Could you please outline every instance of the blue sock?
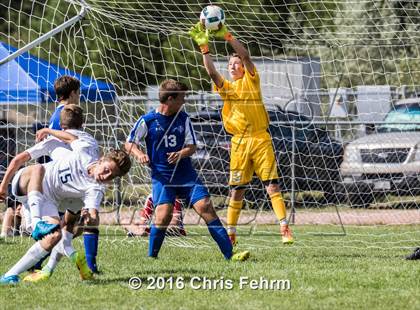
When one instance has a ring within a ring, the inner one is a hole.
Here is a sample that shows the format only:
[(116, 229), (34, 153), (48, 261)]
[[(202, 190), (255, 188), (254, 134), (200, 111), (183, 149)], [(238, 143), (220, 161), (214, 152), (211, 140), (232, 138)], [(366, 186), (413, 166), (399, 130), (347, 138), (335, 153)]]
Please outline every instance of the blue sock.
[(215, 240), (224, 256), (226, 259), (230, 259), (232, 256), (232, 245), (229, 238), (225, 228), (223, 226), (219, 218), (216, 218), (216, 219), (208, 223), (207, 222), (208, 229), (213, 239)]
[(149, 239), (149, 250), (148, 254), (150, 258), (151, 257), (157, 258), (159, 252), (165, 236), (166, 229), (161, 229), (157, 228), (154, 224), (151, 227)]
[(83, 234), (85, 253), (86, 259), (88, 266), (92, 271), (93, 272), (97, 273), (98, 271), (96, 261), (97, 252), (98, 248), (98, 241), (99, 235), (100, 234), (97, 233), (93, 234)]

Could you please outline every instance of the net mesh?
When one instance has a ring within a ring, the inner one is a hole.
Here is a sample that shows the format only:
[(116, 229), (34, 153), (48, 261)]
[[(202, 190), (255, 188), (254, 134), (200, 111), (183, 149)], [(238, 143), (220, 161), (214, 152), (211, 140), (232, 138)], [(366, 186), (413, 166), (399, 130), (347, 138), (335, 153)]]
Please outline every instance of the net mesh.
[[(226, 1), (211, 2), (225, 9), (227, 27), (247, 47), (260, 74), (263, 97), (271, 120), (270, 129), (277, 158), (282, 191), (295, 224), (321, 224), (332, 227), (328, 232), (342, 232), (336, 225), (370, 225), (419, 224), (420, 156), (417, 152), (420, 121), (420, 103), (398, 104), (401, 99), (417, 96), (420, 78), (419, 24), (419, 1), (276, 1), (250, 0), (233, 3)], [(82, 95), (82, 104), (88, 117), (86, 129), (97, 138), (104, 150), (121, 145), (135, 121), (157, 103), (157, 85), (164, 79), (173, 78), (186, 82), (191, 90), (186, 105), (199, 139), (199, 149), (192, 159), (209, 189), (220, 214), (224, 218), (228, 187), (230, 137), (224, 130), (220, 120), (221, 99), (211, 91), (211, 81), (203, 66), (202, 57), (186, 31), (198, 20), (200, 11), (210, 1), (61, 1), (9, 1), (0, 2), (0, 38), (3, 49), (10, 53), (78, 14), (83, 6), (88, 8), (87, 16), (29, 51), (39, 60), (39, 66), (52, 64), (91, 77), (94, 84), (101, 79), (114, 88), (102, 91), (118, 95), (107, 101)], [(48, 92), (52, 86), (47, 71), (37, 70), (28, 77), (38, 85), (47, 84), (41, 91), (42, 100), (21, 100), (13, 92), (16, 85), (21, 88), (28, 85), (27, 77), (12, 86), (11, 62), (0, 66), (2, 93), (10, 95), (1, 104), (5, 145), (2, 149), (3, 166), (7, 166), (14, 149), (21, 151), (34, 143), (33, 123), (46, 123), (56, 106)], [(149, 169), (136, 164), (126, 177), (108, 191), (102, 216), (107, 224), (133, 225), (139, 221), (138, 212), (151, 190)], [(251, 225), (250, 231), (255, 233), (266, 224), (277, 225), (262, 184), (255, 177), (247, 189), (245, 208), (239, 223)], [(227, 77), (227, 55), (233, 51), (228, 43), (211, 40), (210, 51), (219, 71)], [(188, 207), (184, 212), (187, 226), (202, 223)], [(178, 245), (195, 245), (193, 239), (182, 239)], [(413, 234), (409, 240), (419, 238)]]

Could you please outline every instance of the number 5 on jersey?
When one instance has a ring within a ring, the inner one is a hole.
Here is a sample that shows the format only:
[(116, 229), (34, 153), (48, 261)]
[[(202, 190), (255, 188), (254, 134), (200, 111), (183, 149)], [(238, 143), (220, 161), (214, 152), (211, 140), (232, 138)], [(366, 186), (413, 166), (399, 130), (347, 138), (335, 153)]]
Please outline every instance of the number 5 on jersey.
[(72, 176), (70, 170), (70, 168), (66, 168), (68, 169), (59, 170), (59, 177), (63, 185), (64, 184), (65, 184), (69, 182), (69, 181), (73, 181)]

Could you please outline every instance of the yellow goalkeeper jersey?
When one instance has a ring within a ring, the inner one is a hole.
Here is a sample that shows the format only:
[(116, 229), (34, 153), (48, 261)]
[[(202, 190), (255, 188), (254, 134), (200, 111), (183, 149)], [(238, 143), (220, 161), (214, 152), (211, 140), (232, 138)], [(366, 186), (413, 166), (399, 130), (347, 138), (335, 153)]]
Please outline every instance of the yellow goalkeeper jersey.
[(262, 100), (259, 75), (255, 67), (255, 71), (253, 75), (246, 69), (243, 77), (233, 82), (224, 79), (222, 87), (218, 88), (217, 85), (215, 88), (223, 99), (224, 103), (222, 111), (222, 117), (225, 130), (229, 133), (235, 135), (251, 135), (255, 133), (267, 130), (269, 125), (269, 118)]

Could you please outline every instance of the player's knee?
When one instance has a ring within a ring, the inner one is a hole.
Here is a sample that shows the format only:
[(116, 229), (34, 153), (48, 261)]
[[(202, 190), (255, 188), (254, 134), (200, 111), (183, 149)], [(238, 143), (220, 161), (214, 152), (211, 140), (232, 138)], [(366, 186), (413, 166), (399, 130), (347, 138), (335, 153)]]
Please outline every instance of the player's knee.
[(230, 199), (237, 201), (239, 201), (243, 200), (245, 193), (245, 187), (243, 186), (235, 186), (231, 188), (231, 192)]
[(54, 247), (61, 239), (62, 235), (61, 230), (57, 230), (49, 234), (44, 238), (41, 241), (41, 246), (48, 251), (51, 251)]
[(95, 218), (91, 218), (88, 220), (85, 219), (85, 225), (88, 227), (98, 227), (99, 225), (99, 218), (97, 217)]
[(165, 227), (169, 225), (172, 219), (172, 212), (168, 212), (163, 214), (163, 213), (158, 216), (156, 216), (155, 221), (155, 225), (160, 226), (165, 226)]
[(33, 166), (32, 170), (32, 174), (34, 174), (38, 176), (43, 176), (45, 172), (45, 168), (44, 166), (40, 164), (37, 164)]
[(215, 210), (211, 201), (209, 198), (207, 198), (201, 201), (200, 201), (194, 205), (194, 207), (198, 214), (207, 222), (211, 221), (212, 220), (217, 217)]
[(85, 226), (89, 227), (93, 227), (96, 228), (99, 226), (100, 220), (98, 211), (95, 209), (89, 209), (89, 217), (85, 218), (85, 223), (84, 221)]
[(68, 209), (65, 212), (63, 219), (65, 227), (66, 226), (67, 226), (71, 227), (76, 224), (80, 217), (80, 214), (75, 213)]
[(51, 242), (51, 243), (56, 244), (60, 241), (62, 237), (62, 233), (61, 230), (58, 230), (54, 231), (54, 232), (50, 234)]
[(266, 188), (268, 194), (271, 195), (280, 191), (280, 188), (278, 182), (273, 180), (269, 180), (271, 181), (264, 181), (264, 184)]

